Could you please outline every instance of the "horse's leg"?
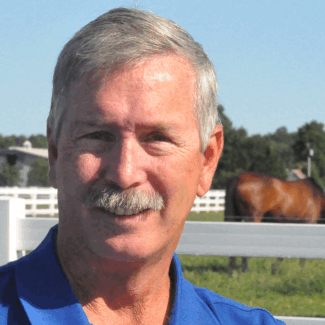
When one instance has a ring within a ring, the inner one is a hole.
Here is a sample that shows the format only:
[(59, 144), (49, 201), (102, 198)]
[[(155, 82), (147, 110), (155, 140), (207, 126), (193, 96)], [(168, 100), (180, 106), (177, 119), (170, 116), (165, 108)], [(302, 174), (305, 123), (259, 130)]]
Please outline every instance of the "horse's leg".
[(236, 272), (237, 268), (236, 262), (236, 258), (235, 256), (231, 256), (229, 259), (229, 273), (232, 275), (235, 270)]
[(303, 258), (299, 259), (299, 260), (301, 268), (302, 268), (306, 265), (305, 264), (306, 259), (304, 258)]
[(277, 258), (276, 262), (272, 265), (272, 267), (271, 274), (274, 275), (276, 274), (278, 268), (284, 259), (285, 258)]
[[(236, 260), (236, 256), (232, 256), (230, 257), (229, 258), (229, 274), (232, 275), (237, 269)], [(243, 219), (242, 218), (241, 216), (233, 216), (225, 215), (224, 221), (227, 222), (239, 222)]]
[(246, 257), (242, 257), (242, 272), (246, 272), (249, 271), (248, 266), (248, 258)]
[[(281, 221), (281, 215), (280, 215), (277, 213), (272, 212), (268, 212), (262, 217), (264, 217), (263, 222), (276, 223), (282, 222)], [(285, 258), (277, 258), (276, 262), (271, 266), (271, 274), (274, 275), (276, 274), (279, 267), (284, 259)]]
[[(271, 270), (271, 274), (274, 275), (276, 274), (279, 267), (284, 259), (285, 258), (277, 258), (276, 262), (272, 265)], [(275, 215), (274, 217), (273, 215), (273, 219), (272, 221), (276, 223), (279, 222), (281, 222), (280, 216), (279, 215)]]
[[(256, 210), (251, 211), (250, 214), (252, 217), (250, 219), (246, 219), (246, 222), (255, 222), (259, 223), (262, 222), (262, 219), (260, 210), (254, 209)], [(246, 257), (242, 257), (242, 272), (247, 272), (249, 271), (248, 264), (248, 258)]]

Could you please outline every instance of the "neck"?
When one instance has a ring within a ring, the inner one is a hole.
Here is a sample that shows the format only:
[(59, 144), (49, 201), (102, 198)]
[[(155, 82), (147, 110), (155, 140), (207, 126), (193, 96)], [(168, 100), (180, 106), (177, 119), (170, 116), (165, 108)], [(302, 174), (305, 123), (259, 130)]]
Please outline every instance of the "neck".
[(172, 255), (167, 259), (151, 259), (134, 262), (116, 261), (93, 255), (86, 246), (84, 240), (67, 238), (61, 238), (59, 233), (57, 241), (57, 249), (59, 260), (73, 291), (83, 308), (91, 323), (96, 324), (107, 324), (107, 319), (111, 319), (113, 324), (166, 324), (172, 303), (171, 285), (169, 275), (169, 271)]

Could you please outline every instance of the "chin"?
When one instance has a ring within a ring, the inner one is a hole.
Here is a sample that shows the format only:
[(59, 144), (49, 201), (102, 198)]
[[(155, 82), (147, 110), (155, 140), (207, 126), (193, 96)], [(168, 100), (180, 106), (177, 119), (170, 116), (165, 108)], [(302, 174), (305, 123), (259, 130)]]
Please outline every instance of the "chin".
[(103, 259), (111, 260), (118, 262), (139, 262), (144, 261), (151, 257), (155, 250), (151, 251), (147, 245), (145, 250), (142, 245), (137, 245), (137, 248), (133, 243), (131, 248), (124, 243), (122, 244), (115, 241), (113, 243), (110, 241), (106, 242), (99, 246), (92, 245), (92, 251)]
[(146, 236), (140, 231), (125, 231), (125, 227), (122, 232), (120, 227), (114, 229), (104, 230), (100, 226), (100, 230), (92, 228), (93, 231), (89, 231), (90, 229), (86, 232), (87, 239), (90, 250), (96, 255), (104, 259), (128, 262), (133, 262), (145, 260), (151, 256), (157, 249), (158, 238), (153, 246)]

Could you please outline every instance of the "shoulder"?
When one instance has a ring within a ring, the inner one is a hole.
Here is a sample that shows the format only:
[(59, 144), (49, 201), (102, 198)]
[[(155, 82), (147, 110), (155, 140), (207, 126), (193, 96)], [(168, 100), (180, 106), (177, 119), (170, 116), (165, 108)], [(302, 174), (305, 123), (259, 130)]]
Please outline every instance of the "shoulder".
[(0, 267), (0, 306), (1, 306), (5, 298), (5, 293), (9, 294), (7, 293), (14, 291), (14, 275), (15, 263), (17, 262), (12, 262)]
[(198, 288), (193, 285), (186, 280), (185, 280), (188, 284), (194, 290), (194, 294), (199, 302), (200, 306), (207, 312), (211, 313), (216, 319), (216, 323), (224, 324), (253, 325), (283, 325), (283, 322), (274, 318), (269, 312), (261, 308), (253, 308), (229, 299), (223, 297), (205, 288)]
[(0, 323), (5, 325), (8, 316), (9, 308), (17, 299), (17, 295), (15, 285), (14, 273), (15, 265), (15, 261), (4, 266), (0, 267)]

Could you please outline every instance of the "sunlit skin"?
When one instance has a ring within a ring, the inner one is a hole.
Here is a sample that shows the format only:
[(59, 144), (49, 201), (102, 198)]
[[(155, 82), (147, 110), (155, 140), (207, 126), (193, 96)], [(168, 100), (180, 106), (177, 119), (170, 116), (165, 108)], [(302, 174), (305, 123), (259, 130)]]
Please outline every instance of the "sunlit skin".
[[(86, 81), (70, 91), (70, 105), (64, 120), (58, 146), (52, 140), (51, 130), (48, 131), (51, 185), (58, 188), (60, 218), (57, 245), (60, 262), (77, 297), (82, 304), (89, 320), (96, 324), (107, 324), (107, 316), (116, 324), (150, 323), (161, 324), (166, 323), (170, 304), (170, 283), (168, 273), (171, 260), (196, 195), (203, 196), (208, 190), (221, 153), (223, 142), (221, 125), (217, 126), (204, 153), (201, 152), (198, 125), (194, 115), (195, 87), (195, 76), (189, 64), (178, 57), (169, 55), (148, 60), (134, 68), (125, 67), (114, 74), (103, 78), (99, 87), (89, 89)], [(103, 189), (108, 185), (125, 190), (133, 188), (139, 191), (160, 194), (164, 201), (164, 208), (160, 211), (149, 210), (132, 216), (119, 216), (106, 212), (85, 207), (82, 198), (90, 186)]]

